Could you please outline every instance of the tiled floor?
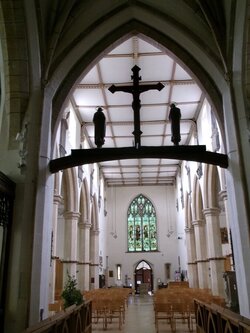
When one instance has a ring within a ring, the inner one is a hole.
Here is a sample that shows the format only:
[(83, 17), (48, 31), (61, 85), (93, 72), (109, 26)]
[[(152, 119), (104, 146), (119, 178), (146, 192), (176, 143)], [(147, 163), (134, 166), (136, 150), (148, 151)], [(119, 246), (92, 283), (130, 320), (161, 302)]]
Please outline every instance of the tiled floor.
[[(155, 333), (156, 331), (154, 321), (153, 298), (154, 297), (147, 295), (138, 296), (130, 296), (128, 308), (126, 309), (125, 322), (123, 325), (121, 330), (119, 330), (117, 321), (112, 323), (113, 324), (108, 324), (107, 330), (104, 331), (101, 323), (93, 324), (92, 329), (92, 333), (108, 332), (115, 333)], [(166, 323), (160, 323), (158, 333), (166, 333), (171, 332), (170, 326)], [(180, 333), (184, 333), (189, 332), (187, 325), (181, 323), (177, 323), (176, 332)]]

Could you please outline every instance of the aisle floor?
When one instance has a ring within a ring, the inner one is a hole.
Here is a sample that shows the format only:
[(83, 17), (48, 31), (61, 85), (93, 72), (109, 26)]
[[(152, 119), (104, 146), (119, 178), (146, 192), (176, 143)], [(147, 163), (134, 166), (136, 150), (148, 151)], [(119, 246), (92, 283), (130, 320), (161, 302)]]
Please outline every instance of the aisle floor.
[[(153, 297), (149, 295), (138, 295), (129, 297), (128, 308), (126, 309), (125, 322), (122, 326), (122, 330), (119, 330), (118, 323), (117, 321), (108, 324), (107, 330), (103, 330), (102, 323), (93, 323), (92, 328), (92, 333), (108, 332), (117, 333), (155, 333), (156, 331), (154, 321)], [(158, 333), (171, 333), (170, 325), (164, 322), (159, 324), (159, 329)], [(189, 332), (187, 325), (180, 322), (181, 323), (177, 323), (176, 332), (180, 333), (184, 333)]]

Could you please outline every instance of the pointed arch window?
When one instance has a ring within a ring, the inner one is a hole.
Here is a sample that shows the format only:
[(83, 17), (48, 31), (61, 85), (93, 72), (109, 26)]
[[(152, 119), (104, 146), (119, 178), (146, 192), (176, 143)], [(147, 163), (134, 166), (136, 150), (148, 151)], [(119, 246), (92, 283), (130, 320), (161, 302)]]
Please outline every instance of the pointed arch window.
[(143, 195), (141, 194), (134, 198), (130, 205), (128, 209), (127, 216), (128, 238), (128, 252), (138, 252), (153, 251), (157, 251), (157, 222), (155, 209), (151, 201)]

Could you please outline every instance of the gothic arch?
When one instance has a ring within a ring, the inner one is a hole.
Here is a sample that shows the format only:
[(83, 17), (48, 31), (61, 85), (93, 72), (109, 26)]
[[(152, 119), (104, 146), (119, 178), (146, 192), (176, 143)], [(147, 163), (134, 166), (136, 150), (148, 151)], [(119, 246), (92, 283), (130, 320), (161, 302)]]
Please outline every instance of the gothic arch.
[[(103, 55), (123, 40), (134, 34), (142, 34), (153, 42), (153, 41), (169, 52), (178, 57), (183, 66), (188, 63), (188, 70), (192, 72), (200, 84), (207, 93), (207, 97), (214, 108), (224, 141), (223, 116), (221, 95), (218, 88), (215, 83), (214, 78), (221, 75), (215, 65), (215, 58), (209, 58), (209, 54), (200, 49), (195, 51), (191, 54), (190, 49), (195, 50), (195, 48), (190, 48), (193, 42), (193, 35), (188, 33), (190, 29), (185, 29), (175, 20), (167, 20), (168, 16), (164, 14), (160, 15), (153, 10), (136, 7), (136, 10), (127, 11), (125, 8), (119, 8), (115, 12), (105, 13), (107, 19), (104, 20), (98, 19), (97, 24), (99, 29), (95, 36), (95, 40), (89, 41), (87, 49), (85, 37), (78, 38), (78, 42), (75, 47), (72, 47), (65, 58), (59, 57), (58, 66), (53, 68), (51, 80), (54, 81), (53, 76), (55, 73), (56, 81), (53, 87), (55, 96), (53, 100), (53, 118), (52, 131), (56, 126), (60, 112), (63, 108), (63, 104), (72, 87), (79, 79), (79, 73), (86, 74), (90, 69)], [(202, 67), (200, 63), (201, 56), (203, 59), (203, 63), (209, 63), (210, 70), (208, 74), (206, 66)], [(177, 43), (173, 30), (178, 34), (179, 38)], [(126, 12), (125, 21), (121, 17), (125, 10)], [(224, 80), (216, 80), (218, 85)], [(106, 36), (102, 33), (106, 31)], [(210, 35), (209, 40), (212, 43)], [(172, 29), (168, 29), (170, 25)], [(82, 50), (86, 50), (84, 54)], [(144, 19), (147, 15), (147, 20)]]
[(141, 260), (136, 261), (133, 266), (133, 271), (135, 271), (135, 270), (138, 266), (140, 263), (145, 262), (152, 270), (154, 267), (154, 265), (150, 262), (149, 261), (144, 259), (139, 259)]
[(186, 191), (185, 198), (185, 227), (187, 228), (191, 228), (192, 226), (192, 219), (193, 221), (192, 215), (191, 200), (190, 196)]
[(202, 220), (203, 218), (203, 212), (202, 214), (203, 209), (203, 205), (202, 194), (200, 185), (199, 181), (197, 177), (195, 177), (194, 179), (193, 192), (192, 190), (193, 195), (192, 200), (192, 215), (194, 220)]
[(218, 207), (218, 196), (221, 190), (221, 188), (219, 176), (217, 167), (212, 165), (205, 165), (204, 172), (204, 208), (207, 208)]
[(62, 184), (64, 188), (63, 193), (64, 202), (64, 206), (66, 211), (77, 212), (79, 211), (78, 198), (78, 190), (77, 179), (76, 170), (75, 168), (71, 168), (69, 169), (65, 169), (63, 172), (62, 180)]
[(92, 199), (93, 201), (92, 200), (91, 213), (91, 221), (92, 227), (91, 225), (92, 231), (99, 231), (99, 227), (98, 214), (98, 208), (96, 196), (95, 194)]
[(89, 211), (89, 205), (88, 203), (90, 202), (89, 197), (89, 193), (88, 186), (86, 178), (85, 178), (82, 183), (80, 195), (80, 211), (81, 215), (80, 218), (83, 224), (85, 221), (89, 221), (90, 214)]

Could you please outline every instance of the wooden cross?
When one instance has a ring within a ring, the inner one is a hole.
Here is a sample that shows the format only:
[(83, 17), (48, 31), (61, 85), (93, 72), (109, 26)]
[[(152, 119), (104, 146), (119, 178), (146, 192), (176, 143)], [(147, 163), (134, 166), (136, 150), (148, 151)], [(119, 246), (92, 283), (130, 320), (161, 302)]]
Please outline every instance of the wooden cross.
[(141, 106), (140, 99), (140, 94), (146, 91), (155, 89), (159, 91), (163, 89), (164, 85), (160, 82), (157, 84), (139, 85), (139, 80), (140, 82), (141, 78), (139, 75), (140, 68), (136, 64), (132, 69), (133, 74), (130, 78), (134, 81), (132, 86), (118, 86), (112, 85), (108, 90), (112, 93), (116, 93), (114, 92), (121, 91), (126, 93), (130, 93), (133, 95), (133, 99), (132, 106), (134, 113), (134, 131), (131, 133), (134, 135), (135, 141), (135, 147), (137, 148), (141, 147), (141, 136), (142, 132), (140, 129), (140, 110)]

